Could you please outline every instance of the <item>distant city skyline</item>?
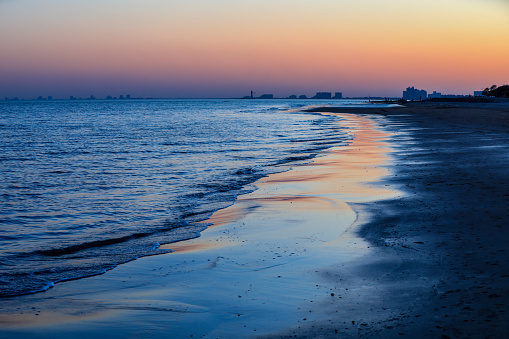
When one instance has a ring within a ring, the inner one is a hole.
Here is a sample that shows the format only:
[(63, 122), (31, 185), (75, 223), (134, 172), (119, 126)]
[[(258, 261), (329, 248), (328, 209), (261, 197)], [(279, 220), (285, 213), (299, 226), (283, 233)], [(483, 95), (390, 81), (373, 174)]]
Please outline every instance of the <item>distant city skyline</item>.
[[(468, 93), (451, 93), (443, 94), (440, 92), (434, 91), (428, 94), (428, 91), (424, 89), (418, 89), (412, 86), (402, 91), (402, 95), (389, 96), (385, 95), (378, 95), (343, 96), (343, 92), (317, 92), (312, 95), (303, 94), (299, 93), (298, 95), (294, 93), (286, 96), (276, 95), (269, 93), (258, 94), (251, 90), (249, 95), (240, 96), (231, 96), (219, 97), (216, 99), (319, 99), (323, 100), (352, 99), (363, 99), (376, 98), (414, 100), (423, 100), (432, 98), (451, 97), (474, 96), (481, 96), (483, 95), (481, 90)], [(120, 94), (117, 96), (110, 95), (102, 96), (97, 96), (93, 95), (80, 97), (72, 95), (67, 98), (52, 97), (53, 95), (32, 97), (22, 97), (18, 96), (10, 97), (0, 97), (0, 101), (31, 100), (43, 101), (62, 100), (120, 100), (143, 99), (215, 99), (212, 97), (192, 97), (188, 98), (184, 97), (179, 98), (165, 97), (157, 97), (153, 96), (143, 97), (131, 96), (131, 94)]]
[(133, 97), (204, 98), (244, 97), (251, 89), (260, 94), (273, 93), (275, 97), (286, 97), (295, 94), (313, 95), (317, 92), (340, 89), (345, 97), (374, 96), (400, 97), (402, 90), (410, 85), (443, 93), (469, 94), (495, 84), (501, 85), (509, 82), (509, 46), (506, 42), (509, 35), (509, 2), (493, 0), (432, 0), (422, 1), (394, 0), (387, 2), (372, 0), (317, 0), (313, 1), (261, 0), (253, 2), (196, 0), (187, 2), (156, 0), (147, 1), (127, 0), (113, 0), (107, 1), (23, 0), (0, 2), (0, 98), (11, 97), (33, 98), (50, 96), (54, 98), (118, 96), (129, 92)]

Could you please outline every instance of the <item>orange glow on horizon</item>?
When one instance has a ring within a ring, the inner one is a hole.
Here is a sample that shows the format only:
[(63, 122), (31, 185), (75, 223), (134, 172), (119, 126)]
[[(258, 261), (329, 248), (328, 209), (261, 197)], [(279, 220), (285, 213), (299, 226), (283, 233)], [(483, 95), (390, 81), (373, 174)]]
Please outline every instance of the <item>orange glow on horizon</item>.
[[(96, 1), (78, 4), (55, 0), (43, 3), (27, 0), (0, 4), (0, 39), (3, 47), (0, 53), (0, 72), (11, 74), (46, 74), (53, 77), (66, 76), (77, 80), (81, 77), (122, 78), (157, 84), (185, 83), (191, 87), (196, 84), (232, 83), (232, 90), (240, 84), (264, 86), (269, 90), (291, 91), (321, 85), (326, 88), (332, 86), (347, 92), (349, 88), (391, 92), (400, 91), (407, 85), (442, 87), (463, 89), (508, 81), (509, 75), (505, 60), (509, 60), (509, 6), (497, 1), (453, 0), (446, 3), (430, 0), (424, 3), (396, 0), (390, 4), (367, 0), (357, 2), (318, 0), (314, 2), (294, 1), (262, 1), (240, 4), (231, 0), (223, 0), (218, 4), (197, 0), (188, 2), (140, 1), (112, 1), (107, 4)], [(49, 18), (39, 14), (49, 6), (55, 10)], [(0, 83), (0, 91), (7, 85)]]

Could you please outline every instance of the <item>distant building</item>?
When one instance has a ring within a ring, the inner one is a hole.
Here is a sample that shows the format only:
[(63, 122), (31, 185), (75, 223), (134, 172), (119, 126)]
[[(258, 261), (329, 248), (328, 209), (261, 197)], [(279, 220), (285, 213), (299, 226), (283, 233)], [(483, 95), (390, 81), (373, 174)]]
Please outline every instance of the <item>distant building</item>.
[(92, 94), (89, 99), (91, 100), (95, 100), (96, 99)]
[(307, 96), (305, 95), (301, 95), (300, 94), (299, 99), (307, 99)]
[(120, 100), (123, 100), (124, 98), (123, 94), (122, 96), (121, 94), (119, 97)]
[(297, 99), (297, 95), (291, 95), (287, 98), (290, 99)]
[(258, 98), (261, 99), (272, 99), (274, 98), (273, 95), (274, 94), (263, 94)]
[(342, 92), (335, 92), (335, 94), (333, 98), (334, 99), (342, 99)]
[(422, 100), (427, 98), (427, 92), (424, 90), (420, 90), (416, 89), (413, 87), (409, 87), (405, 90), (407, 91), (403, 91), (403, 99), (406, 100)]
[(112, 96), (111, 95), (107, 95), (106, 98), (108, 100), (112, 100)]
[(331, 99), (332, 97), (332, 96), (331, 92), (317, 92), (313, 99)]
[(52, 100), (52, 96), (48, 96), (48, 100)]
[(477, 97), (483, 96), (483, 91), (474, 91), (474, 96)]
[(76, 100), (76, 98), (75, 97), (71, 95), (70, 98), (70, 100)]
[(38, 96), (37, 100), (43, 100), (43, 97), (42, 96)]
[(126, 99), (129, 99), (127, 100), (131, 99), (131, 95), (129, 94), (127, 94), (126, 97)]
[(434, 91), (433, 92), (433, 93), (428, 95), (428, 98), (431, 99), (436, 98), (440, 98), (442, 97), (442, 93)]
[(442, 98), (449, 98), (449, 99), (469, 97), (467, 95), (463, 95), (451, 94), (442, 94)]

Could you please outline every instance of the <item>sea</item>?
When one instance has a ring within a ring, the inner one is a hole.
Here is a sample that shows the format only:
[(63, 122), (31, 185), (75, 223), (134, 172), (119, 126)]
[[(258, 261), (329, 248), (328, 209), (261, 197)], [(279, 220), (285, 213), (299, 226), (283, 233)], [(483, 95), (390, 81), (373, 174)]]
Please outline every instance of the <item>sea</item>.
[(365, 105), (364, 101), (332, 100), (246, 100), (197, 99), (133, 100), (90, 100), (8, 101), (0, 103), (0, 298), (44, 291), (59, 282), (93, 276), (140, 257), (172, 252), (160, 249), (160, 245), (196, 238), (209, 226), (206, 221), (214, 212), (233, 204), (237, 196), (256, 190), (256, 180), (273, 173), (285, 171), (327, 152), (328, 147), (348, 145), (351, 136), (339, 117), (302, 112), (301, 108), (307, 106), (352, 106)]

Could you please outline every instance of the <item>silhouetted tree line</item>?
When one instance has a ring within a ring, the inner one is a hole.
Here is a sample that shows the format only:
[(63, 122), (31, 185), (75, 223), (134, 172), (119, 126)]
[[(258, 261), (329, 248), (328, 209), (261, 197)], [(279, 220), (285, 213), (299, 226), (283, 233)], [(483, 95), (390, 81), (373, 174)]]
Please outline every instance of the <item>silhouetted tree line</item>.
[(509, 85), (505, 85), (498, 87), (494, 85), (489, 88), (487, 88), (481, 93), (486, 96), (499, 97), (509, 98)]

